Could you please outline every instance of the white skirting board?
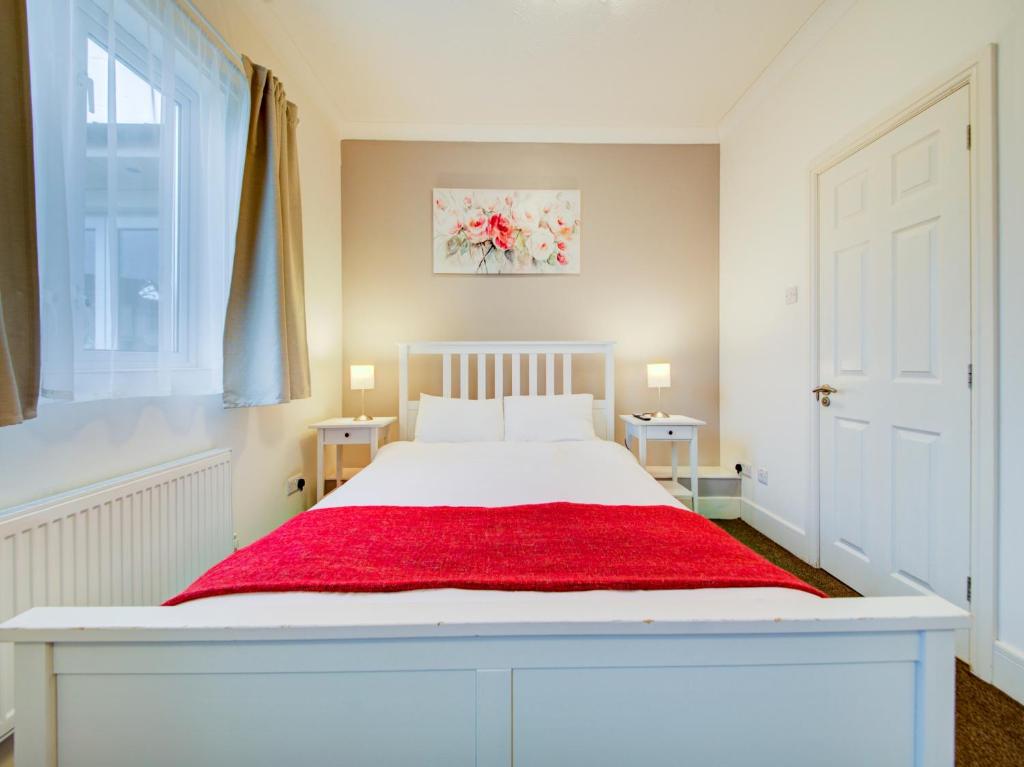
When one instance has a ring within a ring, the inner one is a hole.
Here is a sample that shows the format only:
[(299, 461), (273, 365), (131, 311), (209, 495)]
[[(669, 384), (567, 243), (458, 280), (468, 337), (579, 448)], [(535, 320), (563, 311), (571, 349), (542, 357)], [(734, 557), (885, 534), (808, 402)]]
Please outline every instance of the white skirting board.
[(818, 566), (818, 558), (816, 542), (809, 539), (805, 531), (787, 521), (765, 508), (747, 499), (742, 499), (741, 508), (741, 517), (745, 522), (809, 564)]
[(1005, 692), (1020, 703), (1024, 704), (1024, 652), (1001, 641), (996, 641), (993, 654), (993, 681), (994, 685)]

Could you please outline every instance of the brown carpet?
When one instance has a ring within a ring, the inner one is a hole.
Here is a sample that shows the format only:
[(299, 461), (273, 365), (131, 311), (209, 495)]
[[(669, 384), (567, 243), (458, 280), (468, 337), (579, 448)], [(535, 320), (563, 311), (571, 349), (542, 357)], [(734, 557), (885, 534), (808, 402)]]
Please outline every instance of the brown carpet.
[[(971, 674), (966, 664), (957, 660), (956, 682), (956, 767), (1024, 767), (1024, 708), (1002, 692)], [(833, 597), (854, 597), (861, 595), (824, 571), (810, 566), (741, 520), (713, 520), (725, 531), (778, 566), (788, 571)]]

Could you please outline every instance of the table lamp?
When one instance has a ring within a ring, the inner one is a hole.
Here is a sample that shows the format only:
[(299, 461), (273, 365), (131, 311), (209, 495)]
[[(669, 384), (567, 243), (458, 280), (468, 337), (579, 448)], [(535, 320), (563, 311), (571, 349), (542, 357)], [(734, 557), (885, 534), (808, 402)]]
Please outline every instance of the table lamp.
[(651, 363), (647, 365), (647, 380), (649, 388), (657, 388), (658, 392), (658, 410), (651, 415), (655, 418), (669, 418), (668, 414), (661, 410), (661, 389), (670, 387), (670, 363)]
[(372, 420), (371, 416), (366, 415), (365, 410), (365, 391), (374, 388), (374, 365), (350, 365), (350, 381), (351, 389), (361, 391), (361, 414), (354, 420), (359, 421), (365, 421)]

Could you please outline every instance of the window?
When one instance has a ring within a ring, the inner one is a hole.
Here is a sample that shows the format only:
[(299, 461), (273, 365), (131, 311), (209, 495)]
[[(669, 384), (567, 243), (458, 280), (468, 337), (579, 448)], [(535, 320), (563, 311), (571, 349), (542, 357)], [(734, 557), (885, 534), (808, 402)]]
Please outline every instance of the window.
[[(69, 399), (220, 391), (222, 334), (242, 168), (248, 95), (243, 73), (172, 0), (67, 0), (29, 5), (29, 24), (36, 153), (42, 308), (44, 398)], [(54, 50), (53, 40), (71, 40), (69, 50)]]
[[(107, 47), (93, 36), (102, 33), (96, 28), (85, 39), (88, 83), (85, 105), (87, 163), (85, 227), (87, 245), (83, 257), (84, 292), (88, 308), (83, 346), (85, 351), (155, 353), (162, 349), (187, 352), (187, 340), (178, 333), (187, 320), (181, 314), (183, 243), (189, 243), (189, 231), (183, 229), (179, 193), (189, 166), (181, 161), (181, 154), (197, 137), (182, 134), (192, 126), (181, 118), (189, 103), (184, 87), (177, 87), (168, 147), (161, 147), (162, 94), (122, 56), (114, 56), (111, 79), (111, 59)], [(172, 233), (172, 247), (161, 250), (159, 218), (160, 183), (167, 183), (171, 192), (169, 227)], [(108, 190), (108, 138), (110, 122), (115, 123), (116, 149), (115, 159), (117, 191)], [(171, 153), (170, 178), (161, 177), (161, 150)], [(128, 51), (132, 50), (127, 39), (121, 47)], [(112, 91), (116, 96), (116, 103), (109, 100)]]

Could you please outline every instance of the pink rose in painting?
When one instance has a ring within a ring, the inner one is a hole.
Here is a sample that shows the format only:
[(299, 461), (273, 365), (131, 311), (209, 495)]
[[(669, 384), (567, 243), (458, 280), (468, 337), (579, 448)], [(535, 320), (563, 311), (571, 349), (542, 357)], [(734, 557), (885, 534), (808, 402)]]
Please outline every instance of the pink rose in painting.
[(559, 240), (555, 242), (556, 250), (555, 248), (556, 260), (559, 265), (564, 266), (568, 264), (568, 259), (566, 254), (567, 248), (567, 242)]
[(501, 250), (510, 250), (514, 247), (515, 232), (508, 218), (500, 214), (493, 214), (489, 220), (487, 228), (487, 234), (493, 242), (495, 247)]
[(489, 220), (487, 216), (483, 211), (475, 210), (468, 214), (463, 222), (463, 226), (470, 242), (477, 244), (483, 242), (489, 238), (488, 230)]
[(550, 231), (544, 228), (538, 228), (530, 234), (528, 242), (528, 248), (531, 258), (539, 262), (546, 263), (550, 257), (557, 249), (554, 238)]

